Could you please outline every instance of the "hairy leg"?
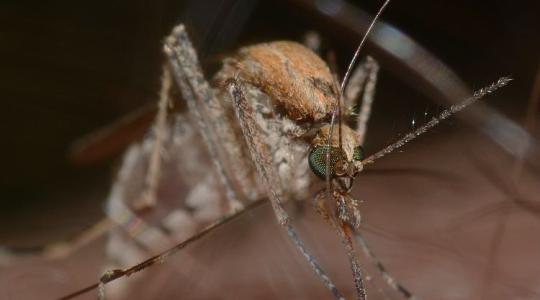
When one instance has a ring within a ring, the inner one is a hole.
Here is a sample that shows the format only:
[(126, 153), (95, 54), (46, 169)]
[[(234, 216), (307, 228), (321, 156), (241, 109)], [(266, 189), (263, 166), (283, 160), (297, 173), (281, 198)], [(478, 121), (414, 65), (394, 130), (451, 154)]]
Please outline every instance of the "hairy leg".
[(231, 79), (228, 83), (229, 91), (232, 97), (236, 115), (240, 124), (253, 160), (257, 169), (260, 178), (266, 189), (278, 222), (287, 232), (293, 242), (306, 259), (314, 271), (336, 299), (345, 299), (312, 255), (307, 250), (290, 223), (290, 219), (283, 206), (281, 184), (277, 172), (272, 164), (269, 146), (264, 142), (261, 130), (255, 119), (254, 112), (244, 95), (243, 88), (239, 80)]
[(360, 231), (361, 221), (361, 216), (357, 200), (348, 195), (339, 195), (339, 199), (337, 199), (338, 217), (350, 226), (358, 243), (362, 249), (365, 255), (375, 267), (382, 277), (385, 283), (392, 289), (396, 291), (405, 299), (417, 299), (415, 296), (400, 284), (389, 274), (384, 266), (379, 259), (378, 259), (370, 248), (367, 242)]
[(197, 123), (202, 136), (206, 143), (210, 155), (214, 162), (226, 191), (230, 203), (231, 209), (239, 209), (242, 205), (243, 196), (239, 194), (240, 189), (235, 179), (234, 171), (234, 167), (228, 163), (227, 152), (223, 145), (227, 142), (218, 133), (218, 127), (227, 126), (225, 119), (224, 110), (220, 103), (215, 97), (214, 92), (204, 77), (195, 51), (182, 24), (173, 29), (172, 33), (167, 39), (164, 48), (165, 53), (176, 83), (180, 89), (189, 109), (190, 113)]
[[(379, 68), (378, 63), (372, 58), (368, 56), (356, 69), (351, 77), (345, 93), (346, 113), (356, 117), (356, 132), (361, 145), (364, 144), (367, 128), (367, 124), (369, 119), (374, 98), (378, 72)], [(366, 256), (376, 268), (383, 278), (385, 283), (391, 288), (397, 291), (406, 299), (416, 299), (412, 294), (395, 280), (386, 270), (384, 266), (371, 250), (367, 242), (360, 232), (359, 223), (359, 219), (360, 213), (355, 205), (349, 205), (351, 211), (348, 214), (351, 220), (357, 220), (357, 226), (352, 225), (357, 242)], [(355, 200), (351, 198), (348, 202), (354, 204)]]
[[(156, 209), (138, 213), (133, 207), (133, 203), (145, 188), (144, 183), (146, 178), (148, 163), (151, 159), (154, 148), (154, 135), (149, 135), (145, 140), (130, 147), (124, 156), (121, 167), (115, 180), (107, 201), (106, 213), (109, 219), (115, 225), (110, 227), (106, 248), (106, 269), (116, 269), (131, 265), (162, 249), (169, 247), (176, 241), (188, 238), (194, 234), (207, 223), (201, 221), (196, 215), (208, 215), (207, 210), (213, 211), (221, 205), (215, 201), (212, 209), (208, 204), (188, 207), (192, 193), (179, 193), (184, 189), (182, 185), (175, 185), (175, 192), (166, 187), (164, 180), (171, 177), (190, 186), (196, 183), (206, 185), (208, 193), (204, 195), (206, 199), (212, 199), (212, 192), (218, 192), (208, 185), (204, 179), (208, 174), (216, 176), (211, 173), (198, 172), (194, 167), (200, 168), (204, 163), (204, 156), (191, 147), (197, 140), (196, 130), (192, 127), (186, 116), (176, 116), (173, 124), (168, 123), (163, 132), (163, 149), (166, 153), (167, 164), (163, 166), (164, 175), (159, 183), (160, 189), (165, 188), (171, 194), (178, 195), (176, 201), (178, 205), (171, 205), (170, 201), (160, 201), (156, 203)], [(109, 295), (122, 295), (132, 282), (125, 282), (114, 286), (107, 291)], [(182, 176), (182, 172), (177, 170), (185, 171), (189, 176)], [(166, 216), (158, 212), (168, 210)], [(188, 178), (194, 182), (187, 182)]]
[(351, 77), (344, 94), (346, 112), (347, 116), (354, 116), (355, 118), (356, 133), (361, 144), (363, 146), (367, 129), (367, 125), (371, 112), (371, 108), (373, 103), (379, 68), (378, 64), (375, 59), (368, 56), (356, 69)]
[(157, 199), (156, 195), (160, 177), (162, 160), (163, 144), (164, 137), (167, 124), (167, 110), (171, 100), (169, 96), (169, 93), (172, 87), (172, 77), (169, 70), (165, 67), (163, 71), (161, 87), (158, 104), (158, 110), (151, 130), (154, 137), (154, 143), (148, 166), (148, 171), (144, 182), (145, 187), (140, 198), (134, 202), (134, 209), (143, 209), (153, 207), (156, 203)]
[[(314, 208), (330, 226), (336, 230), (341, 241), (344, 246), (348, 256), (354, 281), (358, 299), (366, 299), (366, 292), (364, 284), (362, 271), (351, 237), (352, 231), (348, 224), (347, 224), (341, 220), (336, 220), (329, 212), (326, 203), (326, 197), (328, 194), (326, 190), (323, 190), (316, 194), (313, 203)], [(334, 198), (334, 202), (339, 200)]]
[(382, 263), (374, 253), (368, 245), (367, 241), (359, 231), (355, 231), (355, 237), (357, 242), (360, 246), (366, 256), (370, 261), (376, 268), (381, 275), (385, 283), (392, 289), (396, 291), (405, 299), (413, 300), (418, 298), (415, 296), (395, 279), (388, 272)]

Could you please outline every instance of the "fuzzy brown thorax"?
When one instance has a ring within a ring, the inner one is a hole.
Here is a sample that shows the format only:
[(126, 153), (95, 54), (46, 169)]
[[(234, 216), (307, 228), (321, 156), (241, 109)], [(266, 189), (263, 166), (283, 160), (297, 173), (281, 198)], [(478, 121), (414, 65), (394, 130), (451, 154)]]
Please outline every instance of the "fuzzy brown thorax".
[(264, 43), (242, 48), (234, 58), (225, 61), (224, 70), (228, 69), (229, 76), (234, 75), (255, 86), (268, 95), (275, 101), (275, 105), (289, 118), (296, 121), (319, 121), (327, 116), (336, 105), (338, 93), (335, 89), (334, 79), (326, 63), (312, 51), (300, 44), (288, 41), (277, 41), (279, 42)]

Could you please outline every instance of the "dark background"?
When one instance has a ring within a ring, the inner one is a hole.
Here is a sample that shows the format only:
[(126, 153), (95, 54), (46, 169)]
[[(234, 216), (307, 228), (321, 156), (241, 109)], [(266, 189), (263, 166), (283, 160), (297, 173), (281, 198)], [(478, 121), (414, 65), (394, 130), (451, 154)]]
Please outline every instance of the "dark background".
[[(360, 37), (336, 26), (296, 0), (262, 1), (135, 1), (3, 1), (0, 5), (0, 128), (2, 135), (0, 185), (0, 244), (20, 252), (33, 252), (48, 243), (72, 237), (102, 217), (104, 202), (122, 150), (97, 160), (88, 161), (73, 158), (73, 146), (75, 142), (131, 112), (155, 103), (163, 59), (161, 51), (162, 40), (176, 23), (185, 22), (209, 75), (219, 66), (219, 60), (240, 46), (256, 42), (280, 39), (300, 40), (309, 29), (321, 33), (325, 50), (336, 51), (341, 72), (351, 57)], [(520, 199), (506, 187), (514, 158), (480, 134), (452, 118), (424, 138), (379, 164), (387, 171), (360, 179), (357, 188), (365, 201), (366, 230), (382, 257), (413, 292), (452, 300), (452, 289), (460, 284), (446, 280), (446, 272), (478, 286), (470, 295), (528, 299), (537, 298), (538, 206), (518, 206), (520, 212), (503, 221), (504, 201)], [(481, 87), (504, 75), (515, 78), (511, 85), (484, 102), (521, 125), (527, 114), (536, 115), (529, 107), (533, 83), (539, 70), (540, 46), (540, 6), (537, 1), (458, 1), (394, 0), (381, 18), (404, 32), (450, 67), (472, 90)], [(183, 286), (173, 286), (183, 293), (196, 284), (215, 281), (211, 278), (238, 280), (237, 284), (253, 284), (254, 289), (231, 288), (239, 294), (225, 294), (235, 299), (244, 297), (275, 298), (268, 287), (279, 281), (272, 278), (266, 286), (259, 276), (263, 272), (255, 267), (256, 275), (241, 273), (236, 260), (277, 268), (285, 264), (264, 259), (273, 255), (297, 268), (299, 287), (306, 278), (305, 292), (312, 298), (327, 294), (303, 263), (294, 260), (294, 250), (277, 251), (287, 246), (267, 207), (192, 248), (210, 262), (208, 271), (199, 273), (198, 265), (188, 267)], [(425, 111), (429, 116), (441, 109), (441, 104), (423, 92), (416, 78), (408, 80), (394, 69), (394, 64), (379, 58), (382, 68), (367, 146), (368, 154), (410, 130), (412, 119), (422, 122)], [(50, 295), (59, 295), (81, 287), (97, 277), (103, 246), (99, 243), (59, 263), (67, 278), (50, 285), (44, 278), (53, 278), (49, 262), (14, 265), (0, 275), (8, 279), (0, 289), (2, 297), (20, 299), (25, 292), (38, 294), (48, 289)], [(334, 240), (321, 250), (324, 265), (341, 274), (337, 279), (351, 283), (344, 260), (332, 260), (340, 244)], [(402, 167), (428, 167), (461, 179), (444, 183), (398, 170)], [(478, 263), (494, 259), (497, 234), (491, 235), (502, 223), (508, 232), (495, 270)], [(521, 181), (526, 200), (538, 201), (538, 168)], [(307, 242), (315, 245), (332, 233), (315, 221)], [(381, 1), (348, 1), (372, 14), (376, 11)], [(186, 297), (208, 299), (204, 286)], [(461, 276), (462, 264), (470, 265), (471, 277)], [(443, 231), (421, 235), (445, 222)], [(239, 230), (244, 233), (238, 240), (228, 238)], [(483, 165), (469, 156), (485, 158), (487, 165)], [(152, 273), (172, 285), (164, 273)], [(372, 44), (367, 44), (366, 53), (376, 52)], [(463, 198), (454, 198), (455, 191), (464, 194)], [(318, 218), (307, 214), (309, 223)], [(171, 288), (170, 298), (179, 295)], [(475, 211), (486, 203), (487, 210)], [(538, 161), (538, 152), (531, 157)]]
[[(0, 7), (0, 93), (1, 97), (0, 122), (2, 135), (0, 185), (0, 243), (22, 249), (32, 248), (72, 235), (101, 217), (103, 201), (114, 173), (115, 156), (90, 164), (78, 164), (69, 159), (70, 147), (79, 138), (109, 124), (118, 118), (156, 100), (162, 60), (161, 41), (174, 25), (182, 19), (187, 25), (209, 71), (213, 70), (222, 54), (230, 52), (240, 45), (275, 39), (300, 39), (308, 29), (320, 32), (328, 48), (337, 52), (342, 70), (350, 58), (357, 40), (342, 35), (292, 1), (260, 1), (251, 9), (248, 0), (239, 5), (232, 1), (136, 1), (95, 1), (1, 2)], [(404, 31), (450, 66), (470, 87), (477, 88), (503, 75), (512, 75), (516, 80), (504, 91), (507, 101), (496, 100), (488, 102), (506, 115), (521, 121), (525, 115), (540, 54), (540, 7), (537, 1), (423, 1), (401, 1), (395, 0), (383, 15), (384, 20)], [(407, 130), (411, 119), (423, 112), (430, 100), (383, 70), (381, 77), (389, 90), (378, 91), (386, 101), (378, 106), (388, 115), (374, 117), (382, 124), (388, 124), (383, 141), (390, 140)], [(350, 2), (373, 13), (381, 1)]]

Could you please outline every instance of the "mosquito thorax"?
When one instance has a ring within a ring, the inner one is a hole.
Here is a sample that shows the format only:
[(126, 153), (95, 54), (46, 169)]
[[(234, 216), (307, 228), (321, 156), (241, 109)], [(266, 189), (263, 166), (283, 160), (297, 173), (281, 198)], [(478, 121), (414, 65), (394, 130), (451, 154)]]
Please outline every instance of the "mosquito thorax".
[(257, 88), (269, 96), (277, 107), (291, 120), (302, 122), (319, 122), (328, 116), (334, 108), (337, 101), (337, 97), (339, 93), (335, 79), (326, 63), (313, 51), (298, 43), (289, 41), (275, 41), (277, 42), (263, 43), (241, 48), (235, 56), (224, 61), (223, 69), (215, 76), (218, 82), (228, 78), (237, 78)]
[[(344, 124), (341, 128), (341, 144), (339, 137), (339, 130), (338, 126), (334, 126), (332, 133), (332, 138), (330, 144), (328, 143), (330, 135), (330, 125), (325, 125), (320, 128), (312, 142), (311, 149), (308, 158), (309, 165), (311, 169), (319, 178), (326, 179), (328, 169), (330, 178), (338, 178), (342, 177), (353, 178), (362, 170), (363, 166), (361, 161), (364, 157), (364, 150), (359, 144), (355, 131)], [(329, 155), (329, 168), (327, 168), (327, 155)]]

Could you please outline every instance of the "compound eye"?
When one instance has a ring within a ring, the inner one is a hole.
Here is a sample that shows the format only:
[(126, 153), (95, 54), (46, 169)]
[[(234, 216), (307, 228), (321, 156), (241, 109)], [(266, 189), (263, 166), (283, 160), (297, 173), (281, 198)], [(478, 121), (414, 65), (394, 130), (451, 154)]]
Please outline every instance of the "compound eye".
[(336, 176), (336, 169), (336, 165), (340, 160), (340, 170), (344, 167), (342, 162), (346, 162), (345, 156), (343, 152), (340, 148), (336, 147), (324, 146), (318, 146), (313, 148), (309, 154), (308, 160), (311, 169), (319, 178), (325, 179), (327, 170), (326, 166), (327, 158), (327, 153), (331, 154), (330, 155), (330, 164), (329, 168), (330, 174), (330, 179)]
[(362, 161), (365, 157), (365, 153), (363, 147), (359, 146), (357, 146), (354, 150), (353, 155), (353, 159), (356, 161)]

